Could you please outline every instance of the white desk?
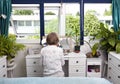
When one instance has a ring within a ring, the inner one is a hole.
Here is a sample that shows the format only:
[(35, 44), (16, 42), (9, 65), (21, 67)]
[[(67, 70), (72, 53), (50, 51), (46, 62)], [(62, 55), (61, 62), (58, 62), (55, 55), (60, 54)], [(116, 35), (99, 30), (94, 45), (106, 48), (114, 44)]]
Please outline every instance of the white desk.
[(85, 77), (86, 75), (86, 55), (80, 52), (81, 53), (77, 53), (71, 52), (73, 53), (69, 53), (69, 54), (65, 56), (65, 60), (68, 60), (68, 76), (71, 77), (78, 77), (76, 76), (81, 77)]
[(27, 55), (26, 58), (26, 69), (27, 75), (26, 73), (27, 77), (37, 77), (42, 76), (42, 68), (43, 70), (42, 66), (41, 55), (40, 54), (36, 54), (34, 55)]
[(0, 78), (6, 78), (7, 76), (7, 65), (6, 60), (6, 56), (2, 56), (4, 57), (0, 57)]
[(82, 58), (86, 58), (86, 55), (82, 53), (76, 53), (72, 52), (70, 53), (69, 53), (66, 55), (64, 57), (65, 60), (69, 60), (69, 58), (78, 57)]
[[(68, 66), (67, 64), (68, 68), (68, 76), (84, 76), (82, 77), (86, 76), (86, 58), (85, 54), (81, 53), (77, 53), (71, 52), (73, 53), (69, 53), (68, 55), (65, 55), (65, 60), (68, 60)], [(40, 58), (41, 58), (40, 55), (41, 54), (37, 54), (35, 55), (27, 55), (26, 58), (26, 71), (27, 69), (26, 73), (27, 71), (27, 76), (31, 77), (38, 76), (42, 76), (42, 70), (43, 72), (42, 66), (42, 62)]]
[(87, 70), (87, 77), (101, 77), (101, 76), (102, 72), (101, 74), (102, 70), (102, 59), (100, 58), (87, 58), (87, 68), (86, 66)]

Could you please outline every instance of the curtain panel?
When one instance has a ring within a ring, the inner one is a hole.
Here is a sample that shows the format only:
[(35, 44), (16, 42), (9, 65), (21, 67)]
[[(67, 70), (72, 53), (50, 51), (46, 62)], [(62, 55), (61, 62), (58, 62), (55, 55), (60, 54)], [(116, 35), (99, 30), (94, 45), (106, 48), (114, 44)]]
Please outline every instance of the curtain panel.
[(0, 35), (3, 35), (8, 36), (8, 32), (9, 28), (10, 19), (12, 8), (11, 0), (0, 0)]
[(112, 0), (112, 12), (113, 26), (115, 31), (119, 31), (120, 30), (119, 26), (120, 27), (119, 23), (120, 25), (120, 0)]

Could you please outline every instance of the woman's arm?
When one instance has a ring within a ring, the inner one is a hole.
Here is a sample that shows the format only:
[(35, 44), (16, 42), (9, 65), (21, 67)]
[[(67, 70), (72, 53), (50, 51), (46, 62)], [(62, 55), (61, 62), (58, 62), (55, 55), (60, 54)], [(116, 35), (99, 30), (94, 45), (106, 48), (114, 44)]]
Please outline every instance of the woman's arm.
[(64, 56), (62, 48), (60, 53), (61, 59), (61, 61), (62, 67), (65, 63)]

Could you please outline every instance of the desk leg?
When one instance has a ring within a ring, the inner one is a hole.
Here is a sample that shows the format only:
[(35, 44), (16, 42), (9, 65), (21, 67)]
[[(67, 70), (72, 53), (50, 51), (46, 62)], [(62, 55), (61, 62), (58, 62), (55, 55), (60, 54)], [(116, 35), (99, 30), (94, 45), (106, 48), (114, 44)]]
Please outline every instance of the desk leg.
[(68, 65), (68, 60), (65, 60), (65, 66), (64, 64), (63, 69), (65, 76), (66, 77), (70, 76), (68, 75), (69, 71), (68, 73), (69, 70), (68, 69), (69, 63)]

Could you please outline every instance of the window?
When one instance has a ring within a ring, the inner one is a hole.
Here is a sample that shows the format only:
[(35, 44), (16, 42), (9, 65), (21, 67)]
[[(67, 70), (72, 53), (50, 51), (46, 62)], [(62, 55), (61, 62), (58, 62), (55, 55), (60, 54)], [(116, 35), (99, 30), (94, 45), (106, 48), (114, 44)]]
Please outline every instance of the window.
[(107, 19), (105, 23), (109, 25), (110, 25), (110, 21), (108, 20)]
[(14, 23), (10, 26), (9, 30), (9, 34), (10, 33), (18, 34), (17, 35), (20, 39), (21, 37), (25, 39), (39, 39), (40, 37), (40, 22), (39, 17), (40, 19), (39, 15), (40, 17), (39, 12), (39, 5), (35, 4), (31, 4), (25, 5), (27, 4), (23, 5), (25, 4), (15, 4), (11, 6), (13, 7), (12, 18), (11, 22), (12, 22)]
[[(47, 34), (51, 32), (55, 32), (59, 34), (61, 37), (61, 35), (64, 36), (69, 32), (69, 35), (71, 31), (72, 33), (72, 28), (71, 30), (67, 29), (68, 27), (67, 23), (68, 25), (69, 23), (65, 20), (68, 20), (69, 16), (72, 17), (76, 18), (75, 17), (78, 19), (78, 25), (80, 22), (79, 23), (80, 18), (79, 20), (80, 15), (79, 17), (80, 9), (79, 4), (71, 3), (73, 4), (67, 3), (68, 4), (64, 3), (60, 3), (62, 4), (45, 4), (44, 17), (45, 15), (45, 34)], [(79, 26), (78, 28), (80, 29)], [(74, 9), (74, 13), (73, 11)]]
[(60, 4), (45, 4), (44, 11), (44, 15), (45, 19), (44, 17), (45, 22), (44, 20), (45, 28), (45, 34), (47, 34), (51, 32), (54, 32), (59, 33), (59, 15), (58, 17), (59, 13)]
[(39, 20), (34, 20), (33, 24), (35, 25), (33, 26), (40, 26), (40, 24)]
[(66, 27), (65, 30), (66, 28), (65, 34), (69, 37), (70, 37), (76, 41), (75, 43), (78, 44), (80, 43), (80, 4), (76, 3), (71, 3), (73, 4), (68, 3), (70, 4), (66, 4), (66, 9), (65, 7), (66, 11), (66, 16), (65, 14), (66, 20), (65, 18), (66, 23)]
[(32, 26), (32, 21), (25, 21), (25, 26)]
[[(44, 6), (44, 14), (45, 34), (47, 34), (51, 32), (55, 32), (61, 35), (68, 35), (73, 33), (71, 28), (70, 27), (68, 20), (71, 21), (73, 21), (68, 19), (72, 17), (74, 19), (76, 18), (78, 22), (77, 22), (79, 26), (78, 25), (78, 29), (80, 29), (80, 4), (78, 3), (54, 3), (56, 4), (50, 3), (45, 3)], [(13, 5), (13, 8), (12, 19), (17, 35), (22, 35), (26, 37), (28, 37), (32, 35), (40, 35), (40, 24), (39, 15), (40, 17), (39, 9), (39, 5), (26, 5), (20, 4), (22, 5), (16, 4), (18, 5)], [(111, 4), (86, 4), (85, 2), (84, 13), (84, 35), (87, 36), (95, 36), (93, 35), (97, 34), (97, 30), (99, 30), (99, 23), (102, 22), (107, 23), (109, 25), (113, 24), (112, 23), (112, 22), (104, 18), (100, 19), (99, 17), (106, 17), (108, 13), (111, 9), (110, 8)], [(10, 26), (10, 28), (14, 27), (12, 26)], [(104, 9), (101, 8), (103, 7)], [(11, 33), (11, 29), (10, 30)]]
[[(18, 26), (24, 26), (24, 21), (18, 21)], [(17, 25), (17, 24), (16, 23), (16, 25)]]
[(111, 26), (111, 24), (110, 20), (112, 20), (111, 15), (110, 17), (111, 13), (111, 9), (112, 11), (111, 6), (111, 4), (100, 4), (96, 3), (94, 4), (90, 3), (92, 4), (85, 4), (84, 7), (85, 5), (84, 10), (84, 35), (87, 36), (93, 36), (97, 35), (98, 32), (100, 27), (98, 26), (100, 26), (100, 22), (103, 22), (104, 24), (108, 24), (108, 26)]

